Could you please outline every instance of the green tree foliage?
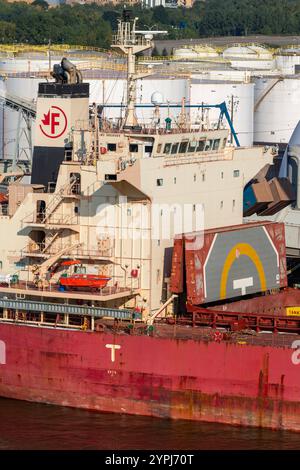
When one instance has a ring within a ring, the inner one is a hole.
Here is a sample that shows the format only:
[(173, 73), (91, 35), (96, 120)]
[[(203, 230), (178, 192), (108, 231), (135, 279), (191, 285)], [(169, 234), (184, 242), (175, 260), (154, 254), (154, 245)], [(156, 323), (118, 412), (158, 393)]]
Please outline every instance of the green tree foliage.
[(0, 20), (0, 42), (3, 43), (9, 43), (14, 41), (16, 34), (16, 27), (15, 23), (11, 22), (5, 21)]
[(18, 42), (26, 42), (34, 44), (42, 44), (48, 42), (49, 38), (54, 43), (61, 43), (78, 44), (92, 46), (108, 47), (111, 41), (111, 28), (110, 23), (102, 19), (103, 10), (94, 4), (88, 5), (62, 5), (56, 8), (50, 8), (46, 10), (36, 6), (23, 3), (10, 3), (0, 0), (0, 20), (15, 24), (16, 31), (14, 39), (7, 37), (6, 43), (15, 40)]
[[(140, 29), (159, 29), (168, 31), (168, 39), (190, 38), (233, 35), (237, 36), (255, 34), (268, 34), (272, 35), (299, 34), (300, 28), (300, 0), (198, 0), (191, 9), (179, 8), (165, 8), (161, 6), (152, 9), (142, 8), (138, 6), (133, 7), (133, 16), (139, 18), (138, 25)], [(8, 3), (4, 0), (0, 0), (0, 42), (26, 42), (34, 44), (40, 44), (47, 43), (49, 39), (54, 43), (80, 44), (90, 46), (108, 47), (111, 41), (112, 30), (116, 30), (118, 17), (122, 14), (123, 5), (106, 4), (101, 6), (94, 3), (90, 4), (76, 4), (72, 6), (63, 4), (55, 8), (48, 8), (46, 0), (36, 0), (30, 5), (23, 3)]]
[(34, 0), (32, 3), (33, 6), (40, 7), (42, 9), (48, 10), (47, 9), (49, 8), (49, 4), (44, 0)]

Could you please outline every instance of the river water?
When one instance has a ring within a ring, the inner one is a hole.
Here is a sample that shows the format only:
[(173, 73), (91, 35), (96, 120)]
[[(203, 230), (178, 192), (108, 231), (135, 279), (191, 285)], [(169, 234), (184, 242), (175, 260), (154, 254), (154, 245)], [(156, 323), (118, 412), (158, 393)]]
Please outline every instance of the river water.
[(36, 404), (0, 398), (0, 449), (19, 450), (29, 449), (34, 450), (89, 450), (93, 449), (102, 450), (155, 450), (207, 450), (254, 449), (273, 450), (300, 449), (300, 437), (298, 433), (279, 431), (263, 430), (255, 428), (245, 428), (216, 424), (160, 419), (145, 417), (92, 412), (81, 410), (41, 404)]

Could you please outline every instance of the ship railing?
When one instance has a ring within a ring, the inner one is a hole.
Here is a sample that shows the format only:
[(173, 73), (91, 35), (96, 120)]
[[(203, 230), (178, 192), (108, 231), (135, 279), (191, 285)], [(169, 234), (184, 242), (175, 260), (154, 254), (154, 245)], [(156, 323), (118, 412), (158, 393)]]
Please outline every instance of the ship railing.
[[(33, 255), (54, 255), (58, 252), (68, 247), (68, 245), (60, 245), (51, 246), (47, 249), (46, 242), (34, 242), (32, 241), (25, 246), (21, 251), (21, 257), (32, 254)], [(113, 258), (114, 254), (114, 247), (111, 247), (85, 250), (80, 248), (71, 249), (69, 254), (75, 257), (86, 258), (103, 258), (108, 259)]]
[[(174, 128), (170, 129), (162, 128), (156, 128), (149, 125), (145, 124), (135, 129), (126, 129), (124, 134), (146, 134), (153, 135), (178, 134), (182, 134), (186, 133), (191, 134), (196, 134), (202, 132), (200, 127), (194, 128), (189, 127), (187, 128)], [(113, 122), (111, 127), (106, 131), (110, 133), (120, 134), (122, 131), (120, 127), (114, 127)], [(204, 132), (216, 132), (216, 129), (208, 129)]]
[(232, 150), (228, 152), (223, 150), (224, 151), (206, 152), (195, 152), (194, 154), (184, 155), (183, 154), (179, 155), (164, 155), (165, 159), (164, 164), (165, 166), (169, 166), (181, 164), (189, 164), (196, 163), (200, 161), (205, 162), (209, 162), (221, 160), (221, 161), (226, 160), (232, 160), (232, 156), (233, 154)]
[(78, 183), (76, 177), (67, 183), (56, 190), (53, 195), (49, 200), (45, 211), (41, 211), (39, 212), (35, 210), (32, 212), (27, 214), (21, 221), (22, 228), (26, 224), (34, 223), (45, 224), (59, 205), (63, 199), (67, 196), (80, 194), (80, 183)]
[(46, 210), (44, 213), (44, 217), (43, 222), (44, 222), (50, 218), (52, 213), (53, 213), (66, 195), (69, 195), (74, 194), (73, 190), (76, 184), (78, 184), (77, 179), (75, 176), (73, 179), (62, 186), (54, 193), (52, 198), (50, 200), (47, 205)]
[(128, 325), (128, 321), (133, 322), (142, 319), (142, 314), (133, 309), (123, 309), (90, 305), (87, 303), (78, 303), (70, 304), (32, 300), (26, 300), (18, 298), (14, 299), (10, 299), (0, 298), (0, 322), (33, 324), (44, 327), (62, 327), (86, 329), (91, 330), (98, 330), (95, 319), (113, 319), (114, 323), (118, 320), (118, 328), (124, 320)]
[[(90, 289), (86, 288), (86, 290), (82, 289), (79, 292), (76, 288), (72, 289), (70, 288), (67, 292), (72, 293), (77, 292), (79, 299), (81, 294), (85, 295), (88, 294), (92, 294), (104, 296), (109, 296), (118, 295), (124, 293), (125, 296), (133, 294), (139, 292), (139, 287), (127, 286), (120, 286), (119, 281), (114, 279), (110, 281), (114, 284), (101, 288), (97, 288), (96, 292)], [(60, 289), (60, 284), (54, 281), (49, 281), (44, 283), (43, 286), (37, 285), (35, 282), (26, 280), (17, 280), (19, 281), (9, 286), (10, 289), (14, 289), (14, 291), (31, 291), (52, 292), (56, 292), (59, 297), (65, 295), (66, 291), (62, 292)]]
[(104, 70), (102, 69), (117, 71), (122, 71), (126, 72), (127, 68), (126, 65), (125, 60), (116, 59), (110, 58), (109, 59), (103, 58), (103, 59), (91, 61), (91, 60), (85, 62), (81, 62), (78, 66), (78, 69), (84, 72), (86, 71), (87, 72), (93, 70)]
[(79, 217), (77, 215), (65, 214), (58, 214), (56, 213), (49, 216), (45, 222), (44, 219), (45, 215), (46, 214), (37, 212), (36, 217), (32, 220), (30, 222), (46, 225), (78, 225), (79, 221)]
[(72, 255), (79, 256), (77, 257), (91, 258), (95, 257), (104, 258), (112, 258), (114, 254), (114, 247), (101, 248), (87, 249), (83, 249), (79, 247), (73, 250), (72, 251)]
[[(75, 183), (71, 184), (69, 183), (64, 187), (65, 189), (61, 194), (62, 197), (70, 195), (80, 195), (81, 193), (81, 187), (80, 183)], [(46, 194), (54, 194), (56, 189), (56, 182), (49, 182), (47, 188)]]
[(136, 33), (125, 33), (121, 32), (117, 34), (112, 36), (112, 45), (116, 46), (120, 45), (121, 46), (146, 46), (151, 44), (151, 41), (143, 36), (138, 36), (134, 34)]
[[(13, 44), (0, 44), (0, 51), (8, 52), (15, 54), (27, 52), (29, 53), (36, 52), (43, 52), (48, 55), (49, 49), (49, 44), (39, 44), (39, 45), (20, 43), (15, 43)], [(106, 54), (117, 54), (114, 50), (113, 53), (110, 49), (106, 49), (95, 46), (87, 46), (75, 44), (68, 44), (65, 43), (61, 44), (51, 44), (51, 51), (56, 51), (67, 52), (72, 51), (72, 58), (74, 52), (79, 51), (84, 51), (89, 52), (91, 51), (96, 52), (100, 52)]]

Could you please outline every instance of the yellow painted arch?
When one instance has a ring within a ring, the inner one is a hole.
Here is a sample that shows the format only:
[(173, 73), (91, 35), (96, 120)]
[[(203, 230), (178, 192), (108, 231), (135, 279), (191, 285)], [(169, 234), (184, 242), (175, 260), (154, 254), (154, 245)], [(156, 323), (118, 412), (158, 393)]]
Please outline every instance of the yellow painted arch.
[(264, 268), (260, 259), (256, 251), (252, 246), (247, 243), (238, 243), (231, 249), (225, 261), (221, 277), (220, 288), (220, 299), (226, 299), (226, 290), (228, 275), (233, 263), (236, 259), (236, 251), (238, 250), (240, 254), (249, 257), (255, 266), (257, 270), (260, 281), (262, 291), (266, 290), (266, 280), (265, 275)]

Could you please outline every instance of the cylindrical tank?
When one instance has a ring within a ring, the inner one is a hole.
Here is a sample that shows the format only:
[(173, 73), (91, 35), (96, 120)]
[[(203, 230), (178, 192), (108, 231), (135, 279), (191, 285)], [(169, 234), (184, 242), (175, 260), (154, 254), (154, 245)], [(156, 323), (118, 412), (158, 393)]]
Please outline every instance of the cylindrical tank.
[[(18, 112), (5, 107), (4, 109), (3, 143), (4, 149), (3, 156), (6, 158), (13, 158), (15, 153), (18, 122)], [(21, 97), (29, 101), (35, 101), (37, 97), (38, 83), (42, 80), (39, 78), (8, 78), (5, 82), (5, 89), (8, 94)], [(20, 137), (19, 141), (20, 159), (27, 159), (29, 149), (28, 142), (24, 133), (26, 125), (22, 118), (20, 121)], [(32, 122), (32, 137), (34, 134), (34, 119)]]
[(281, 51), (275, 56), (276, 66), (277, 69), (286, 74), (294, 74), (295, 72), (295, 67), (296, 65), (300, 65), (300, 48), (293, 48), (291, 49), (285, 49)]
[(186, 59), (193, 58), (205, 58), (218, 57), (218, 53), (213, 47), (206, 45), (194, 45), (191, 47), (186, 47), (175, 49), (173, 51), (173, 55), (174, 57), (179, 59), (180, 58)]
[[(153, 79), (153, 77), (137, 80), (137, 104), (151, 104), (151, 98), (153, 94), (158, 91), (163, 96), (164, 100), (163, 104), (176, 104), (181, 102), (182, 98), (188, 98), (188, 83), (187, 79), (171, 79), (170, 77)], [(126, 84), (125, 79), (105, 79), (91, 80), (87, 79), (90, 84), (90, 102), (118, 105), (117, 107), (105, 108), (105, 117), (111, 119), (120, 117), (120, 109), (119, 105), (126, 102)], [(137, 108), (136, 113), (138, 118), (141, 123), (150, 123), (154, 112), (154, 108)], [(168, 114), (168, 108), (161, 108), (160, 114), (162, 121)], [(180, 109), (169, 109), (170, 117), (179, 115)]]
[(229, 60), (233, 68), (247, 69), (256, 70), (268, 70), (272, 69), (274, 65), (274, 61), (271, 52), (267, 49), (259, 45), (252, 44), (254, 45), (236, 45), (229, 47), (223, 51), (223, 58)]
[[(232, 117), (233, 125), (242, 146), (251, 146), (253, 142), (253, 108), (254, 92), (252, 83), (240, 83), (220, 80), (218, 81), (196, 80), (191, 80), (190, 91), (190, 100), (191, 104), (218, 104), (224, 101), (226, 102), (229, 113)], [(219, 116), (219, 110), (211, 109), (209, 112), (209, 118), (210, 122), (217, 121)], [(201, 117), (201, 110), (192, 110), (191, 113), (195, 120), (198, 113)]]
[(283, 78), (279, 76), (270, 78), (255, 78), (255, 92), (254, 97), (255, 101), (254, 128), (254, 141), (262, 143), (288, 143), (290, 137), (299, 120), (300, 112), (300, 81), (296, 78)]
[(179, 49), (174, 49), (173, 54), (174, 57), (177, 58), (197, 58), (198, 56), (197, 52), (190, 48), (181, 48)]

